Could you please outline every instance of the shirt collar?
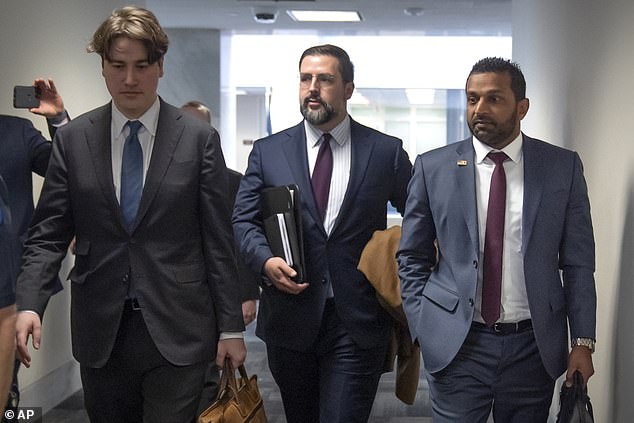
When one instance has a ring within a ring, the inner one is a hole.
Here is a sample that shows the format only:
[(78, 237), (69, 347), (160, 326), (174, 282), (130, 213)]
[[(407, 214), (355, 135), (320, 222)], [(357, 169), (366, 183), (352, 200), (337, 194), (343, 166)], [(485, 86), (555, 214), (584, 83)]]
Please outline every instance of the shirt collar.
[[(349, 138), (350, 137), (345, 135), (350, 133), (350, 118), (347, 114), (344, 119), (334, 128), (329, 133), (335, 141), (340, 146), (344, 145)], [(304, 120), (304, 124), (307, 138), (308, 147), (316, 147), (322, 136), (323, 132), (311, 124)]]
[(501, 150), (497, 150), (479, 140), (474, 135), (472, 138), (472, 142), (474, 147), (476, 158), (476, 163), (482, 163), (490, 151), (503, 151), (514, 163), (519, 163), (522, 155), (523, 135), (521, 131), (514, 140)]
[[(160, 101), (158, 95), (153, 104), (138, 120), (142, 123), (144, 128), (150, 133), (152, 137), (155, 137), (160, 109)], [(130, 120), (119, 110), (114, 102), (112, 102), (112, 123), (116, 134), (121, 134), (127, 123)]]

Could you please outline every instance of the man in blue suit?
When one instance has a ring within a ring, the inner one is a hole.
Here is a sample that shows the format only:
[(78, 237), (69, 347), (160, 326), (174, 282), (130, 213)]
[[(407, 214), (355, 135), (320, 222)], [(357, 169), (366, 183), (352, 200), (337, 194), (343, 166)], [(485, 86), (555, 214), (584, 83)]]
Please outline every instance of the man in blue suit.
[[(27, 235), (27, 230), (33, 214), (33, 195), (32, 172), (44, 177), (48, 164), (52, 146), (28, 119), (0, 114), (0, 175), (6, 183), (6, 201), (10, 206), (5, 205), (13, 220), (11, 226), (6, 226), (2, 234), (4, 247), (0, 259), (0, 280), (7, 283), (6, 289), (10, 289), (11, 295), (15, 297), (15, 283), (20, 266), (22, 247)], [(33, 85), (39, 89), (40, 106), (29, 111), (46, 117), (50, 136), (53, 137), (57, 128), (68, 122), (68, 115), (65, 110), (62, 98), (58, 92), (53, 80), (37, 78)], [(8, 405), (12, 408), (17, 407), (19, 400), (19, 392), (17, 375), (20, 362), (16, 360)], [(56, 276), (54, 279), (55, 293), (63, 287)], [(4, 406), (7, 397), (0, 396), (0, 403)]]
[[(255, 143), (236, 200), (233, 219), (235, 236), (243, 258), (251, 268), (264, 276), (256, 332), (266, 343), (270, 369), (280, 389), (288, 423), (309, 423), (366, 422), (370, 413), (385, 357), (389, 331), (389, 317), (379, 304), (374, 289), (357, 267), (362, 250), (375, 230), (386, 229), (386, 204), (390, 202), (402, 213), (406, 197), (406, 187), (411, 171), (411, 164), (400, 140), (386, 135), (355, 122), (347, 115), (346, 105), (354, 90), (353, 66), (347, 53), (338, 46), (322, 45), (305, 50), (299, 61), (299, 89), (300, 107), (304, 122)], [(301, 214), (306, 261), (306, 279), (295, 282), (296, 272), (282, 258), (274, 256), (262, 228), (261, 193), (264, 188), (297, 183), (301, 198)]]
[[(596, 296), (594, 280), (594, 243), (588, 195), (578, 154), (529, 137), (520, 132), (520, 123), (529, 109), (524, 77), (516, 64), (499, 58), (486, 58), (475, 64), (466, 82), (467, 118), (473, 137), (424, 154), (417, 158), (409, 188), (398, 259), (404, 305), (412, 334), (420, 344), (432, 401), (434, 422), (486, 422), (492, 407), (495, 422), (546, 422), (556, 379), (567, 369), (566, 380), (571, 384), (574, 371), (580, 371), (585, 381), (594, 373), (591, 355), (594, 349), (596, 318)], [(568, 326), (572, 347), (568, 354)]]
[(4, 415), (5, 403), (5, 398), (7, 398), (14, 368), (16, 308), (15, 307), (15, 277), (16, 271), (10, 259), (14, 245), (10, 231), (11, 217), (8, 201), (8, 190), (0, 173), (0, 260), (2, 260), (2, 272), (0, 272), (0, 400), (0, 415)]

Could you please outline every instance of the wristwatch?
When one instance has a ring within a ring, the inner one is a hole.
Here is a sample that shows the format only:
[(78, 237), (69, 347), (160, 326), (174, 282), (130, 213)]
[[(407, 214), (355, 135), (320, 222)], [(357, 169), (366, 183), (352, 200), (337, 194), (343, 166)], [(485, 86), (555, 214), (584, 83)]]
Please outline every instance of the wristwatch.
[(595, 340), (594, 340), (590, 338), (574, 338), (572, 341), (572, 346), (582, 346), (586, 347), (591, 350), (589, 351), (594, 354), (595, 348)]

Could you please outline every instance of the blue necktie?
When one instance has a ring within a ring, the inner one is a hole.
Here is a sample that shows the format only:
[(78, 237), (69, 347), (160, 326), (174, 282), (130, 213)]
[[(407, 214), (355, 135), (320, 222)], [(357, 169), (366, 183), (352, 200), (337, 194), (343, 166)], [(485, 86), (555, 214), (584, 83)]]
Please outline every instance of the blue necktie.
[(122, 160), (121, 175), (120, 205), (127, 230), (130, 230), (135, 220), (139, 206), (143, 187), (143, 152), (137, 134), (139, 130), (143, 125), (140, 121), (128, 121), (128, 126), (130, 131), (125, 141)]

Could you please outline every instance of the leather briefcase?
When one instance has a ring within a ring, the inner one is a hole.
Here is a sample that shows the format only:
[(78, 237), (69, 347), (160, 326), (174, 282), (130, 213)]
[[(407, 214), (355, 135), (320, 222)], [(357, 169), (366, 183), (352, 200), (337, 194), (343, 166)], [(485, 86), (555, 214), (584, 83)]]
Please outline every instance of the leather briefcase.
[(253, 375), (249, 378), (243, 365), (238, 368), (240, 378), (236, 379), (235, 371), (231, 365), (229, 360), (226, 360), (220, 381), (218, 398), (205, 410), (201, 414), (198, 419), (198, 423), (267, 423), (263, 402), (257, 384), (257, 376)]

